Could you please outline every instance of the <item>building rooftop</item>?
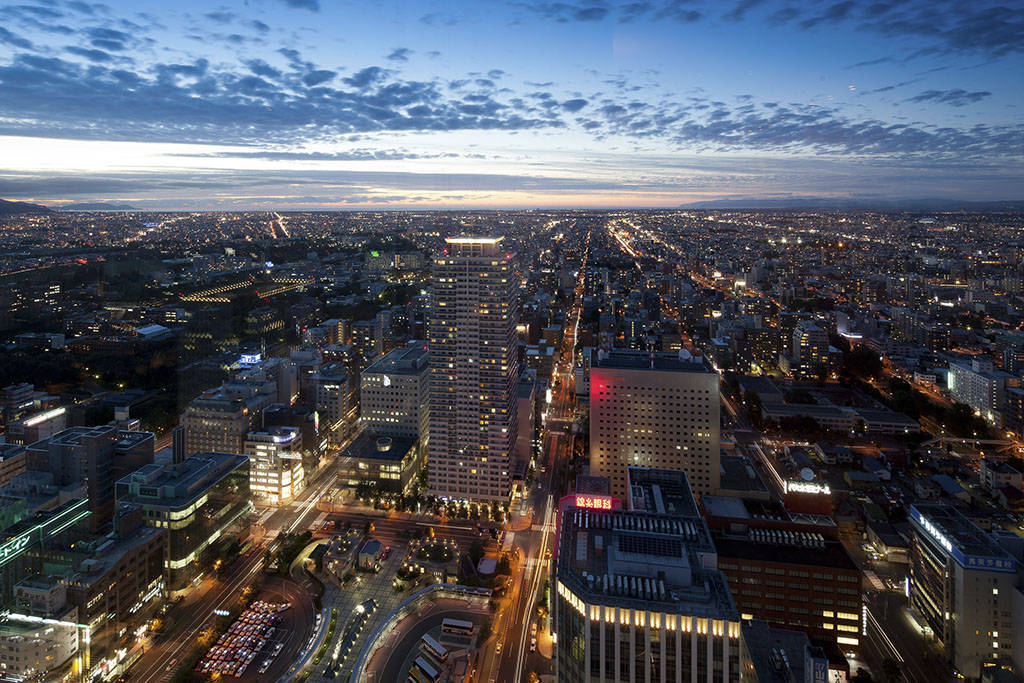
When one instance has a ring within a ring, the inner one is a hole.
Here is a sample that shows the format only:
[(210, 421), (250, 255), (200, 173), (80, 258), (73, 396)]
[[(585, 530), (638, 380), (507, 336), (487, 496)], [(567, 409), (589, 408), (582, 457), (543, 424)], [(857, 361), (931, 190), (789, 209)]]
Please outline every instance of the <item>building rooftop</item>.
[(706, 529), (699, 519), (687, 519), (672, 515), (619, 511), (590, 510), (571, 507), (565, 511), (561, 525), (557, 575), (561, 582), (589, 603), (724, 619), (737, 619), (737, 614), (723, 576), (717, 571), (704, 569), (704, 557), (714, 555), (714, 549)]
[(239, 468), (248, 464), (249, 456), (226, 453), (197, 453), (176, 464), (168, 465), (148, 464), (117, 482), (117, 501), (176, 508), (189, 505), (224, 478)]
[(362, 431), (341, 454), (341, 458), (354, 458), (358, 460), (377, 459), (393, 460), (398, 461), (402, 460), (416, 444), (416, 439), (407, 437), (395, 436), (382, 436), (369, 431)]
[(591, 367), (605, 369), (643, 370), (688, 372), (702, 372), (709, 373), (714, 372), (703, 356), (691, 356), (685, 351), (681, 351), (677, 354), (661, 352), (651, 353), (640, 350), (614, 348), (609, 350), (601, 349), (593, 349), (591, 355)]
[(377, 374), (381, 373), (395, 375), (418, 375), (428, 371), (429, 351), (425, 346), (413, 346), (393, 350), (370, 365), (362, 372), (366, 374)]
[[(1011, 555), (995, 542), (991, 537), (954, 507), (941, 504), (916, 504), (911, 506), (911, 519), (957, 559), (963, 565), (974, 564), (968, 560), (989, 560), (1010, 561), (1014, 567), (1016, 564)], [(992, 568), (992, 563), (984, 565)]]
[(571, 506), (565, 509), (560, 520), (557, 568), (557, 579), (587, 603), (714, 618), (735, 620), (739, 617), (724, 578), (720, 571), (705, 568), (715, 563), (715, 549), (708, 529), (694, 507), (691, 513), (670, 514), (582, 508)]
[(754, 493), (768, 493), (767, 487), (755, 470), (747, 457), (740, 455), (731, 455), (723, 453), (720, 457), (720, 467), (721, 471), (720, 482), (720, 488), (724, 490)]
[(746, 649), (758, 683), (800, 683), (813, 679), (806, 669), (808, 651), (820, 653), (819, 658), (827, 663), (824, 653), (812, 647), (809, 639), (805, 632), (772, 627), (767, 621), (754, 620), (743, 624), (742, 633)]
[(678, 470), (661, 469), (641, 467), (627, 467), (628, 493), (628, 508), (632, 510), (664, 514), (682, 515), (695, 518), (699, 514), (685, 472)]
[(857, 567), (840, 542), (826, 539), (820, 534), (809, 532), (795, 532), (770, 529), (753, 529), (745, 534), (714, 533), (714, 543), (721, 558), (736, 558), (753, 561), (806, 565), (848, 571), (858, 571)]

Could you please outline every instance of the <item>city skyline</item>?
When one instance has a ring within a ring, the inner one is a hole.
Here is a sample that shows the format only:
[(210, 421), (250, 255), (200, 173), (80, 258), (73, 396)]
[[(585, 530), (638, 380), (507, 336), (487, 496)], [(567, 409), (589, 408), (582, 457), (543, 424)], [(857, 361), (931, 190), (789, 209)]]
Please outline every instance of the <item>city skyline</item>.
[(777, 2), (540, 2), (376, 7), (311, 0), (266, 0), (262, 2), (91, 4), (72, 0), (0, 6), (0, 196), (50, 205), (105, 202), (156, 210), (361, 208), (674, 207), (697, 201), (820, 198), (880, 202), (932, 198), (950, 201), (1022, 199), (1020, 92), (1014, 85), (1022, 66), (1021, 12), (995, 3), (847, 2), (790, 6)]

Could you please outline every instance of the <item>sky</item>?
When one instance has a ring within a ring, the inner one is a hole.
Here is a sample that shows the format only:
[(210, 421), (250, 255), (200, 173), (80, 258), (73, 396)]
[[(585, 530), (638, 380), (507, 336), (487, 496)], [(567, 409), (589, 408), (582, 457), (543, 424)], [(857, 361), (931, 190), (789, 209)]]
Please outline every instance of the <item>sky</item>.
[(152, 1), (0, 0), (0, 197), (59, 205), (105, 202), (162, 210), (568, 207), (673, 207), (704, 200), (773, 198), (1024, 200), (1024, 0), (564, 0), (389, 1), (309, 0)]

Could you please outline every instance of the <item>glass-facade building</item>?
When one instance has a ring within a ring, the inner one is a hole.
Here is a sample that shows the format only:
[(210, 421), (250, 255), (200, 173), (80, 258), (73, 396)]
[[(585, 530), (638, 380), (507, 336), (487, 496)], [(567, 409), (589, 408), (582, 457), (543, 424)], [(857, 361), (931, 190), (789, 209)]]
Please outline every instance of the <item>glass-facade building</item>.
[(199, 453), (173, 465), (149, 465), (117, 482), (117, 501), (141, 504), (146, 524), (167, 530), (164, 563), (167, 590), (172, 597), (187, 592), (219, 558), (227, 556), (233, 547), (249, 536), (251, 515), (249, 458), (243, 455), (220, 453)]

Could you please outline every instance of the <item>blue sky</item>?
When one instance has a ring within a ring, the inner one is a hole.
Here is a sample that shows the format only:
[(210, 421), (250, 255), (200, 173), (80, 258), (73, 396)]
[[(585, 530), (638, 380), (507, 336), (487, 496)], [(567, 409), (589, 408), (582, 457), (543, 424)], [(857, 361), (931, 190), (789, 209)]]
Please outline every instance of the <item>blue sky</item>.
[(92, 3), (80, 0), (26, 0), (0, 7), (0, 197), (59, 203), (106, 201), (157, 209), (562, 207), (673, 206), (704, 199), (800, 196), (859, 198), (1024, 199), (1024, 3), (936, 0), (789, 0), (634, 0), (382, 2), (335, 0), (259, 0)]

